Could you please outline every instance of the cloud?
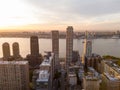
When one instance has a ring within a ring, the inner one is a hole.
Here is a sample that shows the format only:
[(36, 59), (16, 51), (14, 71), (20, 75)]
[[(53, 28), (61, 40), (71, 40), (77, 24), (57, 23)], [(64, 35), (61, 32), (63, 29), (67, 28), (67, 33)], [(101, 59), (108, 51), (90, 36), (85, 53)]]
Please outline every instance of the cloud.
[[(12, 3), (7, 3), (7, 5), (11, 7), (5, 9), (6, 5), (3, 4), (1, 2), (0, 6), (3, 5), (5, 11), (2, 11), (3, 10), (3, 8), (0, 9), (3, 14), (0, 15), (1, 17), (10, 16), (10, 20), (14, 20), (15, 18), (15, 25), (17, 21), (23, 24), (24, 24), (24, 22), (28, 25), (30, 24), (35, 24), (35, 26), (34, 25), (31, 26), (37, 27), (36, 26), (39, 27), (39, 25), (48, 26), (55, 29), (59, 27), (62, 29), (63, 26), (64, 28), (68, 25), (74, 25), (78, 31), (80, 29), (84, 29), (103, 28), (104, 30), (104, 26), (107, 30), (109, 28), (113, 28), (118, 27), (118, 24), (120, 24), (120, 0), (19, 0), (19, 2), (15, 0), (7, 0), (7, 1), (4, 1), (5, 3), (8, 1), (11, 2)], [(8, 22), (8, 19), (6, 19), (5, 25), (7, 21)], [(2, 26), (3, 24), (3, 22), (0, 23)], [(9, 21), (11, 23), (13, 21)], [(45, 26), (44, 30), (46, 28)], [(4, 19), (3, 21), (5, 21)], [(116, 25), (117, 23), (117, 27)], [(11, 18), (12, 17), (14, 18)]]
[[(43, 20), (44, 23), (48, 23), (55, 24), (53, 23), (64, 24), (70, 24), (79, 23), (77, 24), (86, 23), (96, 23), (105, 22), (107, 20), (108, 22), (111, 16), (113, 21), (115, 16), (116, 17), (117, 13), (119, 16), (120, 12), (120, 0), (56, 0), (26, 0), (26, 3), (32, 5), (30, 6), (35, 8), (34, 10), (36, 11), (33, 11), (36, 18), (37, 16), (38, 20)], [(119, 18), (116, 19), (120, 19), (120, 16)], [(109, 19), (108, 17), (109, 15)]]
[(34, 6), (38, 8), (38, 9), (42, 9), (41, 8), (52, 13), (58, 14), (60, 15), (64, 14), (62, 15), (79, 15), (85, 17), (90, 17), (100, 15), (111, 14), (116, 13), (120, 13), (120, 0), (56, 0), (58, 1), (54, 0), (26, 0)]

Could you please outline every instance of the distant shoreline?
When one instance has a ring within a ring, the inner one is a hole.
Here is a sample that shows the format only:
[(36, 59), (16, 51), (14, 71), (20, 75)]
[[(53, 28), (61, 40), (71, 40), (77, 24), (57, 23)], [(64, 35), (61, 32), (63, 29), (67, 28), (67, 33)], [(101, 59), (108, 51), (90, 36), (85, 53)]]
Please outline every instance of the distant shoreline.
[[(30, 38), (30, 36), (0, 36), (0, 38)], [(99, 37), (95, 38), (91, 38), (94, 39), (113, 39), (115, 38), (107, 37)], [(39, 39), (51, 39), (51, 37), (40, 37), (38, 36)], [(61, 37), (63, 38), (59, 37), (59, 39), (67, 39), (65, 38)], [(85, 39), (83, 38), (73, 38), (76, 39)], [(120, 39), (120, 38), (116, 38), (119, 39)]]

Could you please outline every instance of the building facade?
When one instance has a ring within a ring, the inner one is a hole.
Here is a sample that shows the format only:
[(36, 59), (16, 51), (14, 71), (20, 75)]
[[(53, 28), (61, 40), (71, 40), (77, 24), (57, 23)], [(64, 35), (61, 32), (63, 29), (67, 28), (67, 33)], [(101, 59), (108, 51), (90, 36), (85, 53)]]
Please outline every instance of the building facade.
[(54, 54), (52, 53), (47, 53), (47, 56), (46, 54), (43, 61), (40, 65), (39, 71), (38, 69), (36, 73), (38, 73), (37, 78), (36, 76), (36, 80), (35, 81), (34, 79), (35, 83), (34, 85), (36, 86), (34, 86), (36, 90), (54, 90), (52, 89), (53, 85), (54, 71)]
[(58, 69), (56, 70), (60, 69), (59, 55), (59, 31), (52, 31), (52, 52), (54, 53), (55, 65), (55, 69)]
[(92, 56), (92, 42), (90, 38), (90, 36), (86, 30), (85, 34), (85, 38), (83, 44), (84, 42), (84, 48), (82, 58), (82, 62), (84, 65), (85, 61), (85, 57), (87, 57), (87, 58)]
[(92, 54), (92, 41), (90, 40), (85, 39), (84, 42), (84, 55), (88, 57), (90, 57)]
[(16, 42), (14, 42), (12, 46), (13, 52), (13, 56), (15, 59), (20, 57), (19, 46), (20, 45)]
[(99, 90), (100, 86), (100, 77), (98, 73), (94, 68), (90, 67), (88, 67), (88, 72), (87, 73), (83, 79), (83, 84), (84, 82), (83, 86), (85, 90)]
[(84, 47), (84, 55), (88, 57), (92, 56), (92, 42), (90, 38), (90, 36), (86, 30), (85, 34)]
[(4, 42), (2, 46), (3, 52), (3, 58), (4, 60), (8, 60), (8, 59), (10, 56), (10, 47), (8, 43), (6, 41), (5, 44)]
[(105, 90), (120, 90), (120, 79), (113, 76), (108, 73), (104, 73), (102, 76), (102, 88)]
[(29, 90), (29, 66), (27, 61), (0, 61), (0, 90)]
[(68, 74), (69, 72), (69, 68), (71, 61), (72, 63), (72, 59), (73, 47), (73, 27), (72, 26), (68, 26), (67, 28), (66, 37), (66, 69)]
[(91, 77), (85, 77), (84, 80), (84, 89), (87, 90), (99, 90), (100, 86), (99, 84), (99, 80), (97, 78)]
[(103, 69), (103, 73), (106, 72), (104, 73), (108, 73), (114, 76), (115, 77), (116, 77), (120, 76), (120, 67), (112, 61), (108, 60), (102, 60), (102, 61), (101, 65)]
[(39, 54), (39, 46), (38, 37), (36, 36), (31, 36), (30, 39), (30, 45), (31, 55), (34, 56), (38, 56)]
[(29, 61), (29, 65), (30, 67), (28, 68), (33, 69), (39, 68), (40, 63), (41, 65), (42, 59), (43, 59), (41, 54), (39, 54), (39, 46), (38, 37), (36, 36), (31, 36), (30, 39), (30, 52), (32, 53), (27, 55), (25, 60), (28, 60)]

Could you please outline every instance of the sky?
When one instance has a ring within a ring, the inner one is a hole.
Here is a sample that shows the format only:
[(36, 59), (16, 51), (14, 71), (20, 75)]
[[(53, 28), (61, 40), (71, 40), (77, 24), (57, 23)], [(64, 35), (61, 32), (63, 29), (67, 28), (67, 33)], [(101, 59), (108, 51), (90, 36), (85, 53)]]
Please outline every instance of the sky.
[(63, 31), (66, 30), (67, 26), (73, 26), (75, 31), (94, 30), (92, 31), (98, 30), (96, 31), (100, 30), (102, 31), (107, 30), (111, 31), (120, 30), (120, 0), (0, 0), (0, 31), (34, 31), (43, 30), (41, 31), (59, 30)]

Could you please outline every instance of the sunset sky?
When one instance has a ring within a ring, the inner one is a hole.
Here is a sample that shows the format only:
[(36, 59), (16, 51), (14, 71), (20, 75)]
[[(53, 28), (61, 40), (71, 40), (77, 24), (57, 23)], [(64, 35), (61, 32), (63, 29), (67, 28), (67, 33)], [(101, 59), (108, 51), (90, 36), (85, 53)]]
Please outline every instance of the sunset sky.
[(46, 30), (44, 31), (51, 30), (65, 30), (67, 26), (73, 26), (75, 30), (75, 31), (90, 30), (109, 30), (111, 31), (116, 30), (120, 30), (120, 0), (0, 0), (0, 31), (31, 31)]

